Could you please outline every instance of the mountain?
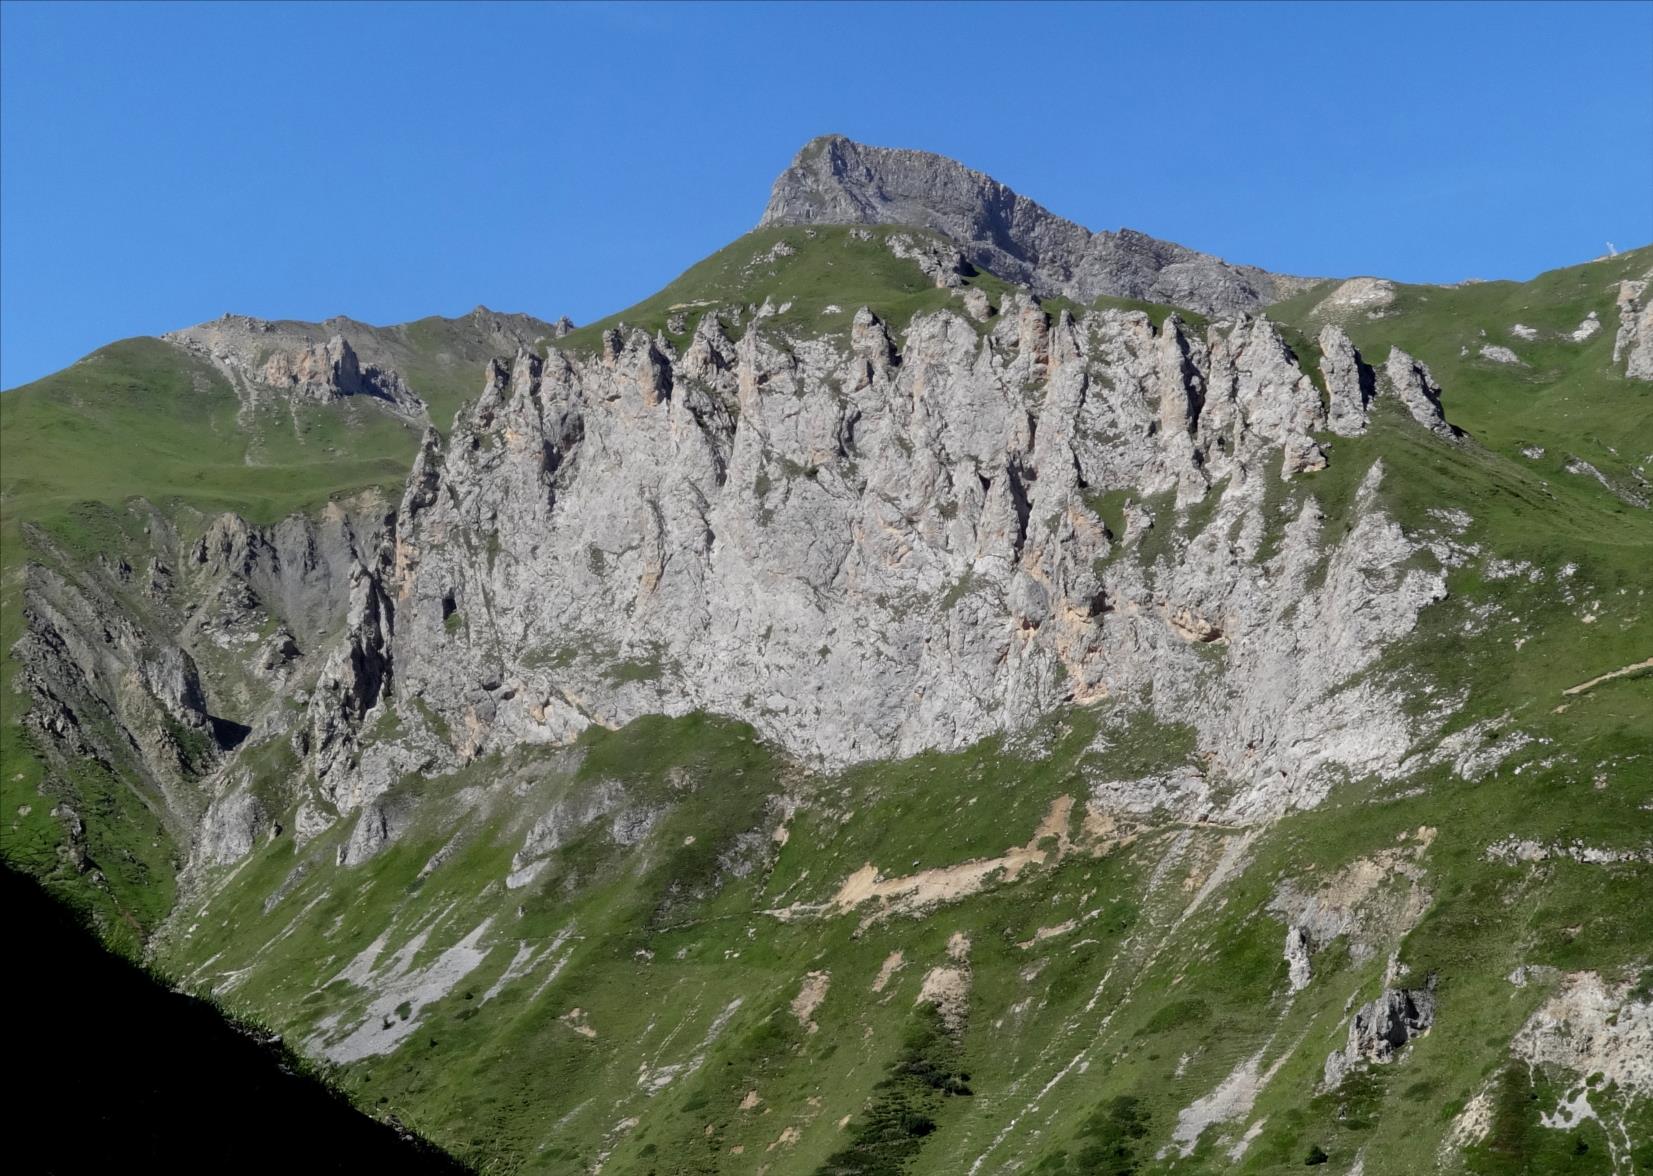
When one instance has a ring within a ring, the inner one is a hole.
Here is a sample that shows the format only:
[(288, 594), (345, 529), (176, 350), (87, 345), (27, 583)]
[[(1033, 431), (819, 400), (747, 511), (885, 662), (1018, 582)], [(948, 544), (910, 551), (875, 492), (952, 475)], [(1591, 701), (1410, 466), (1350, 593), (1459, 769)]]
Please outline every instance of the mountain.
[(1250, 313), (1312, 285), (1314, 280), (1269, 273), (1252, 266), (1234, 266), (1214, 257), (1131, 230), (1096, 233), (1054, 214), (989, 177), (941, 156), (919, 151), (871, 147), (834, 135), (811, 140), (776, 181), (760, 225), (911, 225), (933, 230), (957, 244), (971, 264), (1023, 285), (1041, 297), (1061, 295), (1086, 303), (1102, 295), (1165, 302), (1210, 314)]
[[(1012, 208), (1004, 242), (1069, 240), (1040, 209), (945, 160), (818, 140), (781, 179), (765, 223), (636, 306), (581, 328), (485, 314), (393, 328), (228, 320), (114, 347), (4, 399), (6, 857), (87, 906), (180, 986), (268, 1022), (377, 1113), (391, 1114), (481, 1170), (647, 1172), (1287, 1171), (1630, 1171), (1653, 1161), (1653, 939), (1631, 913), (1653, 893), (1652, 585), (1653, 341), (1647, 248), (1517, 282), (1415, 287), (1371, 278), (1271, 286), (1267, 315), (1219, 302), (1245, 275), (1203, 258), (1182, 273), (1200, 305), (1052, 288), (986, 253), (968, 208)], [(1113, 281), (1097, 238), (1020, 255)]]

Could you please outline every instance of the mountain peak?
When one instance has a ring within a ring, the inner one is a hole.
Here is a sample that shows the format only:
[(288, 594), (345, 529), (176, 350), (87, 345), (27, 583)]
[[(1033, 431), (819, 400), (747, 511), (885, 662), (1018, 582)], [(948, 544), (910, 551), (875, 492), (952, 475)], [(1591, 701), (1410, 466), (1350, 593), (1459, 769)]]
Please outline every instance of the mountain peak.
[(810, 140), (776, 180), (759, 226), (805, 224), (901, 224), (931, 229), (955, 241), (972, 263), (1045, 296), (1062, 295), (1087, 303), (1101, 294), (1166, 302), (1218, 315), (1253, 312), (1304, 287), (1310, 281), (1228, 263), (1216, 257), (1134, 231), (1094, 232), (1054, 213), (989, 176), (942, 155), (916, 150), (869, 146), (835, 133)]
[[(1002, 209), (1020, 202), (1045, 212), (1001, 183), (946, 156), (920, 150), (867, 146), (838, 133), (810, 139), (777, 179), (760, 225), (815, 223), (898, 223), (937, 227), (930, 223), (951, 205), (967, 201), (996, 203)], [(892, 219), (892, 214), (907, 213), (907, 220)]]

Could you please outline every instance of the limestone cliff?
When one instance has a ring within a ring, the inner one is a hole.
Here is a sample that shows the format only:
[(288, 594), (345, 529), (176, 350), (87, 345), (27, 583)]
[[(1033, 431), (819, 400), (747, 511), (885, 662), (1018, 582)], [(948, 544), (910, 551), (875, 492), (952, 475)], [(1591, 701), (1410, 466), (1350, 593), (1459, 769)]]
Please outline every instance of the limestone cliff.
[[(1323, 396), (1270, 321), (1245, 319), (1193, 333), (1172, 316), (1158, 330), (1144, 313), (1109, 311), (1051, 320), (1029, 296), (1016, 294), (983, 329), (951, 310), (916, 317), (902, 341), (864, 309), (845, 339), (786, 337), (757, 324), (733, 341), (709, 310), (681, 355), (665, 339), (611, 330), (593, 355), (526, 352), (490, 368), (485, 389), (445, 442), (429, 433), (377, 559), (358, 571), (351, 628), (311, 701), (309, 739), (327, 801), (345, 810), (370, 801), (403, 773), (533, 743), (565, 743), (590, 724), (617, 725), (644, 714), (705, 710), (741, 717), (796, 755), (829, 766), (966, 744), (993, 733), (1019, 731), (1055, 708), (1116, 697), (1195, 730), (1209, 768), (1174, 795), (1125, 789), (1121, 804), (1260, 817), (1316, 801), (1340, 774), (1393, 771), (1417, 728), (1390, 693), (1360, 675), (1444, 591), (1442, 575), (1378, 504), (1382, 462), (1360, 471), (1351, 516), (1332, 534), (1312, 493), (1270, 508), (1270, 485), (1292, 484), (1327, 466)], [(1445, 430), (1426, 370), (1397, 351), (1380, 383), (1344, 339), (1331, 364), (1335, 403), (1365, 421), (1372, 387), (1439, 433)], [(374, 705), (397, 708), (404, 733), (395, 742), (357, 739)], [(1112, 529), (1104, 516), (1112, 499), (1125, 506)], [(1206, 521), (1170, 537), (1195, 512)]]

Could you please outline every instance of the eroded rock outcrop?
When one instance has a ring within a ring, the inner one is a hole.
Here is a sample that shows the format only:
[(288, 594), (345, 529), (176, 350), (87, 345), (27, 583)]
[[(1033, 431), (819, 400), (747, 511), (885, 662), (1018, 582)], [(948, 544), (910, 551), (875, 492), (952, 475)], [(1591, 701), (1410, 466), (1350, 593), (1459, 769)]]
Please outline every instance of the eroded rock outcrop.
[[(325, 778), (340, 759), (349, 754), (363, 719), (388, 692), (391, 672), (389, 654), (394, 608), (386, 597), (378, 577), (359, 563), (350, 572), (350, 596), (343, 639), (334, 647), (317, 680), (310, 702), (308, 748), (318, 776)], [(346, 803), (360, 799), (353, 795)]]
[(335, 632), (350, 600), (350, 572), (365, 544), (359, 529), (382, 526), (382, 518), (354, 516), (339, 504), (329, 504), (315, 520), (295, 515), (270, 526), (257, 526), (230, 512), (215, 518), (189, 549), (182, 564), (193, 581), (192, 608), (182, 630), (191, 641), (209, 641), (237, 654), (265, 637), (265, 620), (272, 616), (282, 623), (264, 660), (283, 664), (298, 651), (313, 652)]
[(326, 334), (303, 324), (274, 323), (249, 317), (225, 314), (222, 318), (161, 336), (165, 340), (208, 359), (226, 378), (246, 406), (284, 399), (328, 403), (352, 397), (375, 398), (398, 415), (416, 419), (425, 416), (425, 405), (396, 371), (388, 367), (362, 363), (350, 341), (336, 330)]
[[(1055, 707), (1116, 696), (1149, 700), (1159, 718), (1194, 725), (1216, 776), (1231, 781), (1227, 812), (1259, 816), (1315, 800), (1339, 773), (1392, 768), (1412, 722), (1358, 672), (1445, 590), (1439, 574), (1416, 567), (1416, 546), (1380, 508), (1381, 465), (1368, 470), (1339, 538), (1328, 540), (1313, 495), (1297, 496), (1290, 519), (1265, 517), (1265, 484), (1283, 477), (1292, 486), (1328, 462), (1314, 436), (1329, 424), (1319, 393), (1271, 322), (1248, 318), (1194, 335), (1173, 317), (1157, 332), (1146, 314), (1111, 311), (1050, 319), (1030, 296), (1013, 294), (985, 329), (952, 310), (915, 317), (901, 344), (864, 308), (843, 337), (779, 338), (759, 321), (736, 341), (706, 312), (683, 353), (639, 331), (606, 333), (594, 354), (526, 352), (490, 367), (486, 387), (447, 440), (428, 434), (381, 556), (357, 572), (347, 632), (311, 698), (309, 749), (330, 804), (364, 804), (411, 766), (451, 764), (523, 743), (565, 743), (588, 725), (700, 709), (743, 717), (796, 754), (831, 765), (956, 746), (1029, 724)], [(1136, 537), (1209, 500), (1207, 524), (1152, 562), (1121, 556), (1098, 508), (1103, 494), (1161, 495), (1167, 521), (1136, 505), (1124, 514)], [(402, 735), (366, 750), (357, 734), (381, 705), (397, 707)]]
[[(24, 572), (25, 633), (13, 651), (23, 669), (17, 684), (29, 701), (26, 721), (38, 735), (37, 746), (66, 773), (94, 763), (135, 787), (200, 862), (222, 865), (247, 853), (286, 797), (258, 793), (232, 753), (243, 743), (288, 738), (307, 692), (330, 655), (343, 657), (339, 635), (352, 622), (350, 569), (360, 565), (358, 532), (386, 526), (384, 508), (372, 493), (324, 508), (316, 518), (292, 516), (274, 525), (254, 525), (232, 512), (206, 519), (183, 512), (188, 533), (141, 498), (103, 516), (106, 548), (87, 560), (36, 527), (26, 531), (35, 560)], [(345, 691), (356, 717), (365, 712), (358, 692)], [(282, 780), (278, 788), (294, 789), (298, 780)]]
[(1337, 1087), (1350, 1070), (1361, 1063), (1386, 1064), (1394, 1060), (1409, 1042), (1427, 1032), (1433, 1024), (1436, 1010), (1435, 994), (1432, 983), (1424, 987), (1401, 989), (1388, 988), (1375, 1000), (1359, 1008), (1351, 1019), (1345, 1046), (1329, 1055), (1324, 1066), (1323, 1084), (1328, 1089)]
[(1319, 332), (1318, 345), (1322, 353), (1321, 368), (1328, 392), (1328, 426), (1331, 431), (1345, 436), (1365, 433), (1369, 419), (1369, 408), (1376, 394), (1375, 375), (1370, 367), (1366, 365), (1341, 327), (1329, 323)]
[[(182, 823), (193, 820), (199, 808), (186, 782), (212, 765), (222, 748), (207, 706), (196, 661), (160, 627), (149, 625), (94, 576), (73, 574), (37, 562), (26, 567), (24, 578), (25, 633), (12, 651), (22, 667), (18, 686), (31, 701), (24, 722), (40, 736), (36, 743), (53, 759), (93, 761), (146, 787), (169, 819)], [(36, 534), (41, 549), (52, 550), (49, 540)]]
[(1613, 356), (1614, 364), (1624, 363), (1626, 378), (1653, 381), (1653, 301), (1647, 298), (1647, 281), (1626, 281), (1620, 283), (1617, 302), (1620, 324), (1615, 336)]
[(1444, 437), (1455, 436), (1455, 430), (1446, 422), (1441, 402), (1441, 390), (1427, 366), (1398, 348), (1391, 349), (1382, 374), (1386, 390), (1397, 398), (1415, 420), (1432, 431)]
[(951, 238), (973, 264), (1045, 295), (1062, 294), (1086, 303), (1103, 294), (1165, 302), (1206, 313), (1229, 314), (1255, 311), (1306, 286), (1311, 282), (1238, 265), (1130, 230), (1096, 233), (1054, 214), (989, 177), (942, 156), (925, 152), (865, 146), (840, 136), (826, 136), (809, 142), (776, 181), (760, 224), (881, 224), (919, 226)]
[(1334, 322), (1344, 322), (1360, 317), (1371, 319), (1383, 317), (1396, 300), (1396, 289), (1394, 283), (1387, 280), (1369, 277), (1356, 277), (1341, 282), (1323, 299), (1316, 305), (1314, 312), (1316, 317)]

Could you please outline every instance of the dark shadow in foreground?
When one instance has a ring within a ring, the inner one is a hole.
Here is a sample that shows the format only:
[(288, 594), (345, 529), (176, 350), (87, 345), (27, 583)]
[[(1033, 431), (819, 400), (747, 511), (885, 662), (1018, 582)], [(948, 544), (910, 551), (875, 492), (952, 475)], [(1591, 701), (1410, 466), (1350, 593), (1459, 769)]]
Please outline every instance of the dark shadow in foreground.
[(0, 1127), (0, 1166), (17, 1173), (240, 1172), (464, 1173), (468, 1169), (419, 1138), (362, 1114), (340, 1093), (306, 1072), (292, 1053), (254, 1029), (236, 1024), (211, 1004), (170, 990), (138, 966), (106, 950), (78, 917), (29, 877), (0, 866), (0, 911), (4, 911), (4, 1019), (0, 1023), (0, 1069), (6, 1084), (4, 1125)]

